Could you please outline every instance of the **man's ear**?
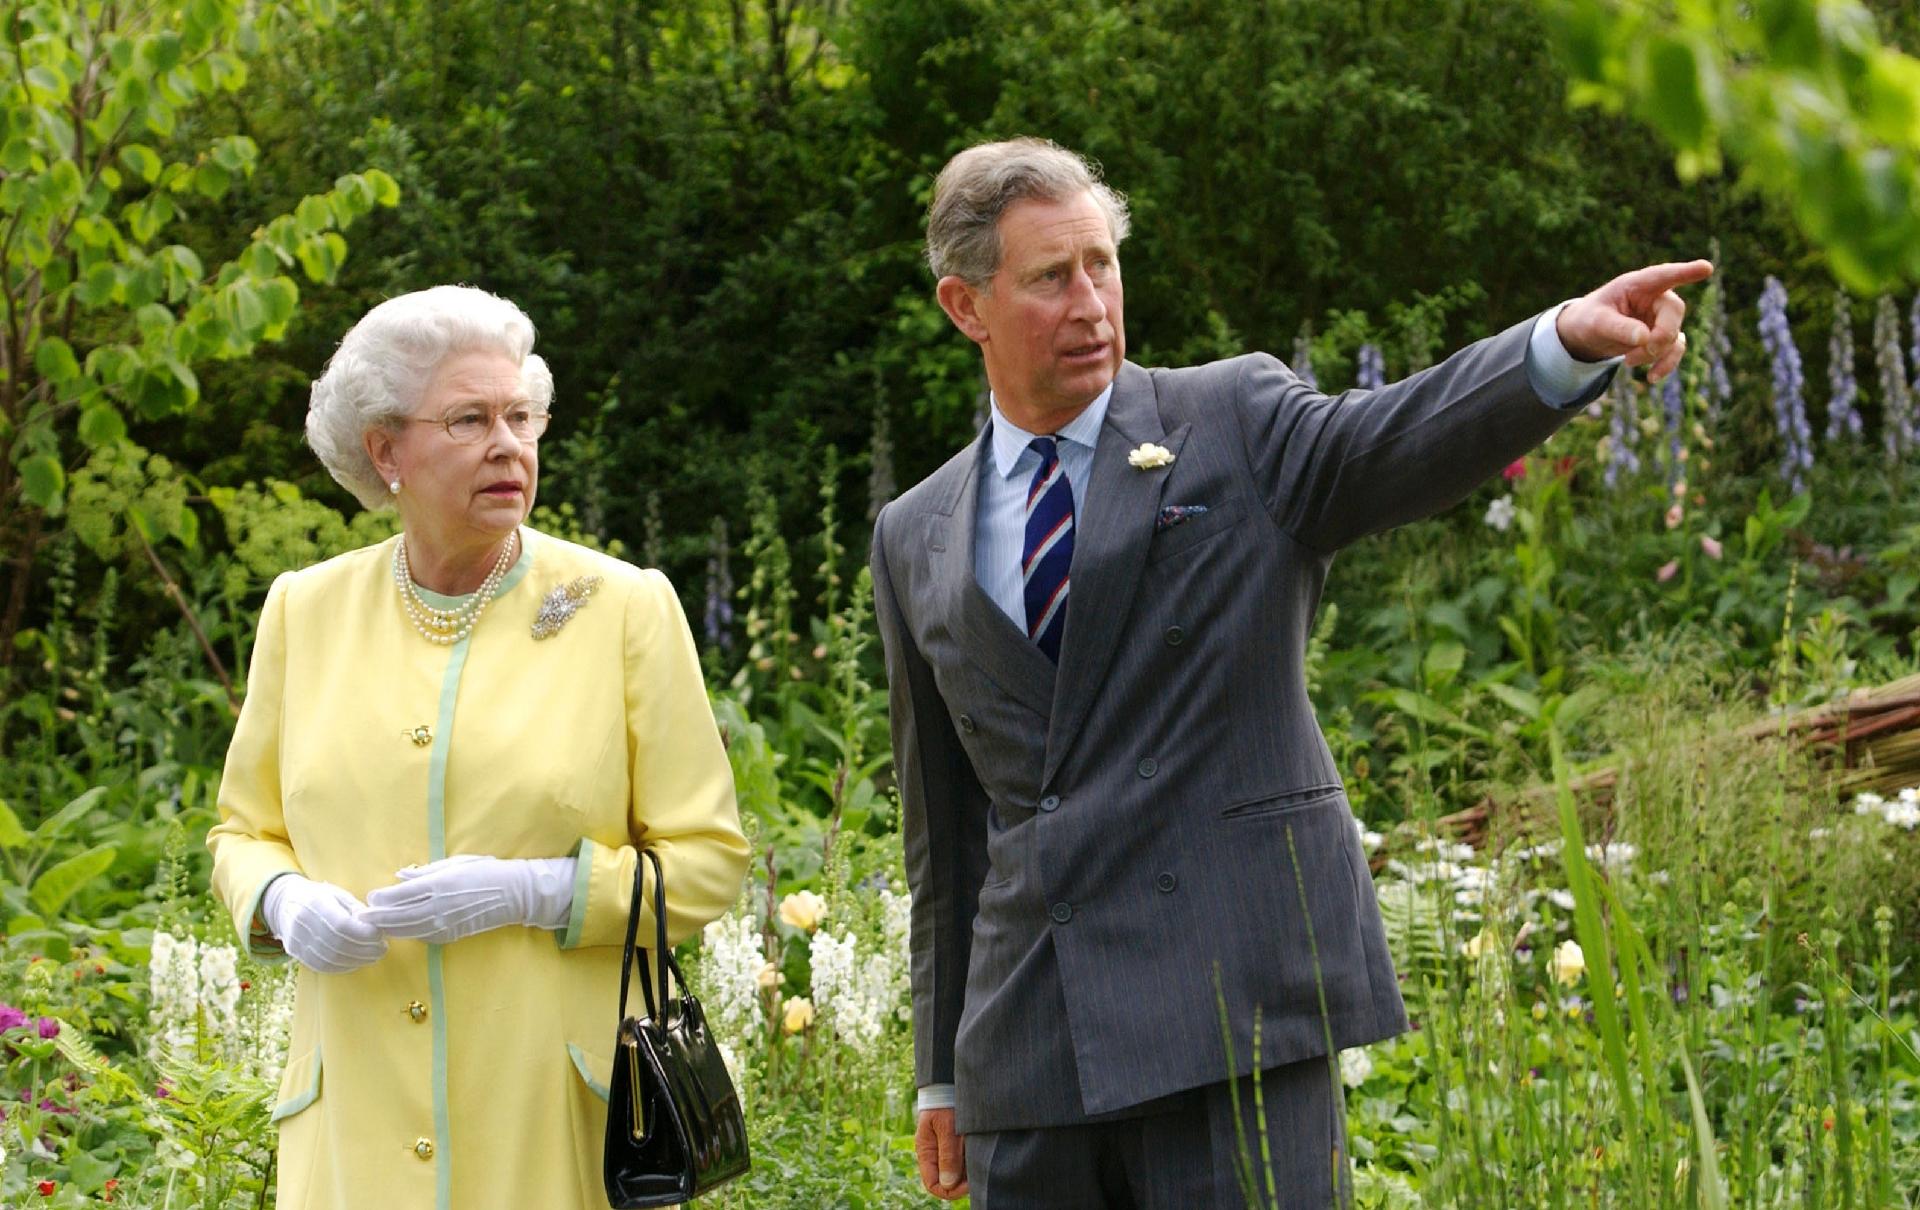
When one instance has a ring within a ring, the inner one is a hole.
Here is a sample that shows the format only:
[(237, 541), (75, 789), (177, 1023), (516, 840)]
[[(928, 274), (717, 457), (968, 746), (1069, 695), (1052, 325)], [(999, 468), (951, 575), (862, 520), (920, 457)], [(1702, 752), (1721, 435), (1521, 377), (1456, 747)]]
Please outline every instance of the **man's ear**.
[(985, 344), (988, 339), (988, 330), (979, 310), (979, 299), (984, 290), (968, 283), (958, 276), (949, 275), (940, 279), (936, 287), (936, 297), (953, 324), (976, 343)]
[(375, 423), (363, 433), (363, 446), (382, 481), (390, 482), (399, 477), (399, 462), (395, 448), (396, 434), (384, 424)]

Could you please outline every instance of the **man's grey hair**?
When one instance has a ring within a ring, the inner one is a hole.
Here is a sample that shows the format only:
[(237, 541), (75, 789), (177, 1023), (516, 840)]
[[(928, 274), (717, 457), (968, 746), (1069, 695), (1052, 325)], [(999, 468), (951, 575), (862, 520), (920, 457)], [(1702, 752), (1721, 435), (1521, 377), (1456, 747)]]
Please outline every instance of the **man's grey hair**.
[(1031, 199), (1055, 202), (1088, 192), (1104, 212), (1116, 248), (1126, 237), (1131, 226), (1126, 198), (1102, 181), (1098, 168), (1079, 155), (1043, 138), (1026, 137), (972, 146), (954, 156), (937, 177), (928, 222), (926, 259), (936, 279), (954, 275), (974, 286), (983, 286), (997, 271), (1002, 253), (997, 225), (1003, 213), (1016, 202)]
[(551, 406), (554, 380), (544, 360), (531, 352), (536, 335), (532, 322), (514, 303), (477, 288), (449, 285), (408, 293), (377, 304), (350, 329), (312, 389), (305, 431), (309, 443), (333, 477), (370, 510), (390, 506), (390, 492), (365, 450), (363, 436), (376, 425), (396, 425), (417, 407), (435, 371), (449, 356), (476, 351), (499, 352), (520, 366), (520, 385), (528, 401), (543, 411)]

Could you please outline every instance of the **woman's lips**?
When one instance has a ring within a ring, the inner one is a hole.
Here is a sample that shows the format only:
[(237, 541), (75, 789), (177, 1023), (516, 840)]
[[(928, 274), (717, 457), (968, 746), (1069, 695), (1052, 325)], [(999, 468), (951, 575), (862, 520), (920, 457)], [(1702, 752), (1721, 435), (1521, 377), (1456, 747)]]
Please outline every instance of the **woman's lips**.
[(523, 494), (522, 489), (517, 484), (496, 484), (483, 489), (483, 494), (502, 496), (517, 496)]

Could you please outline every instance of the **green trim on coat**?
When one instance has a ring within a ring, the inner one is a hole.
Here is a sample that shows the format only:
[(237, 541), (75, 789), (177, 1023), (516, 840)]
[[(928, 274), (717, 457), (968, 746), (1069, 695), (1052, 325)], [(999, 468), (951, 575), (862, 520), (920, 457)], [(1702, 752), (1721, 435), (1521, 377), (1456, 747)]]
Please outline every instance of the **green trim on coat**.
[(577, 1044), (567, 1043), (567, 1050), (576, 1070), (591, 1092), (604, 1102), (610, 1099), (609, 1087), (605, 1082), (595, 1077), (589, 1069), (587, 1057)]
[[(265, 928), (257, 932), (251, 927), (238, 931), (242, 952), (248, 957), (265, 965), (275, 965), (287, 962), (289, 958), (278, 938)], [(264, 922), (261, 906), (268, 888), (280, 877), (295, 873), (291, 870), (280, 870), (263, 879), (250, 899), (245, 919)]]
[(277, 1123), (304, 1110), (316, 1100), (320, 1092), (322, 1068), (322, 1051), (316, 1044), (310, 1059), (312, 1074), (306, 1089), (291, 1099), (276, 1104), (270, 1113), (270, 1123)]
[(563, 950), (572, 949), (579, 945), (586, 916), (593, 860), (592, 853), (593, 841), (583, 836), (576, 848), (575, 855), (576, 866), (571, 907), (567, 929), (557, 937), (559, 947)]

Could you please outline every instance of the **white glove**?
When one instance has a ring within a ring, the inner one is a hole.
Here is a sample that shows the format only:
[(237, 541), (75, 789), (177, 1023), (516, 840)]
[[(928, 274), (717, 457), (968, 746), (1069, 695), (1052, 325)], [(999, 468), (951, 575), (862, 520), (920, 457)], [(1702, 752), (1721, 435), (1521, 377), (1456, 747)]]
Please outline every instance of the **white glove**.
[(258, 912), (290, 957), (315, 971), (333, 974), (344, 973), (374, 962), (385, 954), (389, 945), (379, 931), (361, 919), (367, 908), (349, 893), (335, 885), (289, 873), (274, 878), (263, 895)]
[(568, 927), (577, 862), (575, 857), (544, 859), (506, 859), (462, 854), (398, 872), (400, 883), (370, 891), (362, 920), (388, 936), (444, 944), (502, 926), (521, 925), (558, 931)]

